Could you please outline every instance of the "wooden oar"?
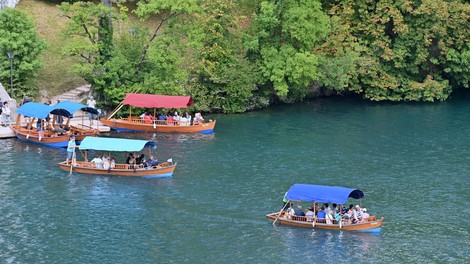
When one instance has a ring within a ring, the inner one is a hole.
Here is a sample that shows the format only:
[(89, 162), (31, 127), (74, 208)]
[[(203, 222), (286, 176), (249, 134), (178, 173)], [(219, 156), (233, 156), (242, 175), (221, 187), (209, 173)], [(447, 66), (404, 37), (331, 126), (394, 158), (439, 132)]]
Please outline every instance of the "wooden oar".
[[(113, 111), (107, 118), (108, 120), (112, 118), (111, 117), (115, 115), (124, 105), (122, 104), (124, 100), (123, 100)], [(129, 93), (134, 94), (138, 92), (136, 91), (133, 91)]]
[(279, 211), (278, 215), (274, 221), (273, 222), (273, 226), (274, 226), (276, 221), (277, 221), (280, 216), (282, 212), (285, 208), (287, 205), (288, 204), (290, 204), (290, 200), (289, 202), (285, 204), (283, 208)]
[(69, 175), (73, 174), (72, 173), (74, 161), (75, 152), (75, 148), (74, 146), (71, 160), (70, 170)]

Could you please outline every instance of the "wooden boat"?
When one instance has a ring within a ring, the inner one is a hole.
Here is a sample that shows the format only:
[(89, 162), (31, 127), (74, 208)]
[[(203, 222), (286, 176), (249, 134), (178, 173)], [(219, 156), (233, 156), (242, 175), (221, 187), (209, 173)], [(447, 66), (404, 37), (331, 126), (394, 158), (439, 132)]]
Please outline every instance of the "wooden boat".
[[(357, 231), (366, 232), (380, 232), (384, 218), (377, 220), (376, 216), (369, 216), (368, 218), (356, 223), (348, 223), (344, 219), (336, 223), (336, 221), (330, 221), (330, 223), (326, 223), (325, 218), (321, 219), (316, 217), (292, 216), (285, 212), (284, 207), (278, 212), (266, 215), (268, 220), (273, 222), (273, 224), (278, 223), (282, 225), (286, 225), (300, 227), (333, 230)], [(328, 203), (345, 204), (349, 198), (360, 199), (364, 197), (364, 193), (360, 190), (341, 187), (304, 184), (294, 184), (286, 194), (285, 198), (291, 201), (317, 203)]]
[[(156, 108), (177, 109), (186, 108), (194, 103), (192, 98), (189, 96), (170, 96), (166, 95), (138, 94), (128, 93), (123, 101), (112, 113), (109, 117), (100, 119), (100, 122), (104, 125), (108, 126), (115, 130), (123, 132), (144, 131), (148, 132), (177, 133), (193, 133), (197, 132), (205, 134), (213, 133), (216, 121), (202, 122), (197, 123), (191, 122), (182, 122), (178, 121), (168, 122), (165, 120), (156, 120)], [(150, 120), (143, 119), (138, 116), (132, 116), (132, 106), (142, 108), (153, 108), (153, 118)], [(128, 117), (114, 118), (113, 117), (124, 105), (129, 105), (129, 113)]]
[[(12, 128), (17, 138), (24, 141), (52, 147), (66, 147), (71, 135), (75, 135), (78, 145), (85, 136), (95, 136), (99, 134), (99, 131), (88, 126), (83, 125), (71, 125), (70, 122), (73, 115), (76, 111), (80, 110), (94, 114), (98, 114), (97, 110), (78, 103), (70, 102), (62, 102), (52, 106), (47, 105), (34, 102), (30, 102), (23, 105), (16, 111), (18, 115), (15, 126)], [(36, 119), (41, 119), (41, 125), (48, 118), (51, 113), (52, 115), (52, 122), (47, 124), (48, 129), (42, 131), (42, 134), (32, 125), (36, 123)], [(64, 125), (55, 124), (56, 116), (61, 116), (68, 119)]]
[[(145, 167), (144, 165), (126, 164), (120, 164), (116, 163), (114, 168), (103, 168), (97, 167), (95, 163), (88, 161), (85, 151), (84, 161), (73, 161), (69, 163), (63, 162), (58, 163), (59, 167), (64, 170), (69, 171), (70, 173), (74, 172), (86, 174), (110, 176), (119, 176), (142, 177), (150, 178), (155, 177), (168, 177), (172, 176), (177, 164), (170, 159), (155, 166), (149, 167)], [(146, 148), (156, 148), (154, 141), (136, 140), (119, 138), (87, 137), (85, 137), (79, 147), (80, 150), (93, 150), (115, 152), (139, 152)]]

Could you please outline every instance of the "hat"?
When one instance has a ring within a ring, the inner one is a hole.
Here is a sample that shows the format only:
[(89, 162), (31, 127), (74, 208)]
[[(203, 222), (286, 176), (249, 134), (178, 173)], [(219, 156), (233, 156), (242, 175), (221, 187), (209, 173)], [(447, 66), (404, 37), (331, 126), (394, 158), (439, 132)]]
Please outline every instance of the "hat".
[(75, 136), (73, 135), (71, 135), (70, 139), (75, 139)]
[(297, 208), (300, 209), (302, 209), (302, 206), (299, 205)]
[(357, 208), (360, 208), (360, 206), (358, 205), (354, 206)]
[(366, 212), (368, 210), (365, 208), (363, 208), (363, 211)]
[(93, 99), (93, 96), (88, 97), (91, 99)]

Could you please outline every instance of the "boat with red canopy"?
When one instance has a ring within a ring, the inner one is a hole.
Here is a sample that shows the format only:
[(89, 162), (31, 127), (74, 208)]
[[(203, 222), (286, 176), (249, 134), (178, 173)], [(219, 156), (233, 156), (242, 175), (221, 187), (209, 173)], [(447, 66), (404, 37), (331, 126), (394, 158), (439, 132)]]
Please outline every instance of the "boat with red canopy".
[[(141, 131), (154, 132), (192, 133), (197, 132), (205, 134), (213, 133), (216, 122), (211, 120), (208, 122), (203, 121), (199, 122), (190, 122), (193, 120), (185, 120), (185, 123), (181, 120), (174, 121), (164, 120), (158, 120), (156, 116), (158, 108), (173, 109), (182, 109), (186, 108), (194, 103), (193, 99), (189, 96), (175, 96), (165, 95), (128, 93), (120, 105), (106, 118), (100, 119), (100, 122), (104, 125), (108, 126), (115, 130), (123, 132)], [(148, 119), (132, 115), (132, 107), (143, 108), (153, 108), (153, 115)], [(113, 118), (120, 109), (129, 104), (129, 114), (127, 117)]]
[[(316, 203), (335, 203), (339, 205), (345, 204), (349, 198), (357, 199), (361, 199), (365, 196), (362, 190), (342, 187), (305, 184), (294, 184), (285, 195), (285, 199), (289, 200), (279, 212), (272, 213), (267, 215), (268, 220), (272, 221), (273, 225), (277, 223), (284, 225), (311, 228), (333, 230), (358, 231), (367, 232), (380, 232), (384, 218), (379, 219), (374, 215), (369, 216), (356, 222), (349, 219), (341, 214), (341, 209), (337, 219), (333, 218), (330, 220), (325, 217), (320, 218), (317, 209)], [(305, 202), (314, 203), (311, 207), (314, 213), (306, 216), (299, 216), (290, 214), (285, 210), (292, 202)]]

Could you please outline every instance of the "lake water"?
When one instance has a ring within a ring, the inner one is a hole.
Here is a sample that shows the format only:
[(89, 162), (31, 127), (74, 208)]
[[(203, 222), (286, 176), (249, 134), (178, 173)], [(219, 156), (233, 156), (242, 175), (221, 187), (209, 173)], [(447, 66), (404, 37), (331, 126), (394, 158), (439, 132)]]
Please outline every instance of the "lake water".
[[(331, 98), (291, 105), (279, 106), (267, 110), (237, 115), (206, 116), (218, 120), (214, 135), (198, 135), (110, 134), (122, 137), (152, 139), (158, 143), (157, 156), (161, 159), (173, 158), (179, 164), (172, 178), (149, 179), (79, 175), (60, 170), (56, 164), (65, 159), (65, 150), (32, 145), (12, 139), (0, 140), (0, 263), (307, 263), (470, 263), (470, 186), (469, 182), (470, 160), (470, 95), (460, 93), (446, 103), (402, 104), (368, 103), (357, 99)], [(272, 225), (264, 215), (280, 210), (284, 193), (293, 183), (305, 183), (342, 186), (362, 189), (365, 194), (362, 204), (372, 213), (385, 219), (381, 234), (316, 230)]]

